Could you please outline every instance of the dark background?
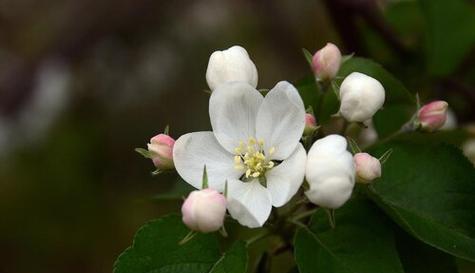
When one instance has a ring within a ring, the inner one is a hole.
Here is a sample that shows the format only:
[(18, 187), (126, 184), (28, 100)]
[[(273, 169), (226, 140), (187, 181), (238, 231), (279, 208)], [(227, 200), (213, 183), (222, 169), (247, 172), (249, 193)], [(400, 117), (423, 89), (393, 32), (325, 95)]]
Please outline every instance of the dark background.
[(0, 272), (82, 272), (111, 272), (114, 258), (130, 244), (135, 231), (146, 221), (180, 207), (176, 202), (154, 202), (151, 197), (170, 188), (174, 182), (173, 176), (151, 177), (152, 164), (133, 151), (134, 147), (145, 147), (148, 140), (170, 123), (170, 134), (176, 139), (181, 133), (209, 129), (205, 74), (208, 58), (212, 51), (238, 44), (246, 48), (257, 66), (259, 74), (259, 88), (271, 88), (280, 80), (296, 81), (311, 73), (300, 49), (306, 48), (313, 52), (330, 41), (338, 45), (344, 54), (353, 53), (375, 59), (405, 83), (410, 90), (419, 92), (424, 101), (436, 98), (448, 100), (460, 125), (465, 126), (473, 120), (475, 93), (475, 4), (470, 1), (457, 0), (385, 1), (368, 0), (288, 1), (241, 1), (65, 0), (0, 0)]

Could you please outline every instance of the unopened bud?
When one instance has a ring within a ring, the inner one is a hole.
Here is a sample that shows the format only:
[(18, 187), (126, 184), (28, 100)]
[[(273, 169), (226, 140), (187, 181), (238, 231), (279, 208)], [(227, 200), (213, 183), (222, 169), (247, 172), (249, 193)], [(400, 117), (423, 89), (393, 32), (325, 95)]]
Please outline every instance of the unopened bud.
[(367, 184), (377, 178), (381, 177), (381, 165), (380, 161), (376, 158), (372, 156), (367, 153), (358, 153), (354, 155), (354, 159), (356, 170), (357, 182)]
[(226, 197), (214, 189), (206, 188), (208, 189), (198, 190), (191, 192), (184, 202), (181, 209), (183, 222), (192, 230), (205, 233), (212, 232), (219, 230), (223, 225), (226, 209)]
[(333, 79), (337, 74), (340, 67), (342, 58), (341, 53), (337, 46), (331, 43), (327, 43), (326, 46), (316, 52), (312, 58), (312, 66), (314, 73), (318, 79), (322, 80), (326, 80)]
[(151, 139), (149, 144), (147, 146), (148, 150), (150, 153), (153, 162), (156, 167), (161, 170), (174, 169), (173, 154), (173, 149), (175, 140), (169, 136), (165, 134), (159, 134)]
[(240, 46), (234, 46), (226, 50), (213, 52), (210, 57), (206, 73), (206, 79), (210, 89), (213, 90), (223, 83), (237, 81), (245, 82), (254, 87), (257, 87), (258, 77), (257, 70), (255, 65), (250, 58), (246, 50)]
[(375, 113), (383, 106), (385, 99), (385, 92), (384, 88), (378, 80), (359, 72), (353, 72), (344, 79), (340, 88), (340, 101), (341, 99), (340, 111), (341, 115), (348, 121), (353, 122), (363, 122), (372, 118)]
[(305, 193), (308, 199), (313, 203), (322, 207), (334, 209), (341, 207), (350, 197), (355, 183), (355, 168), (352, 156), (347, 150), (347, 142), (345, 138), (339, 135), (331, 135), (318, 140), (313, 144), (308, 153), (306, 168), (306, 179), (311, 187)]
[(418, 120), (420, 124), (422, 130), (432, 132), (442, 127), (446, 121), (447, 115), (448, 103), (444, 101), (435, 101), (425, 105), (419, 110), (418, 115)]
[(317, 129), (316, 120), (313, 114), (310, 113), (306, 113), (305, 116), (305, 122), (304, 135), (312, 135)]

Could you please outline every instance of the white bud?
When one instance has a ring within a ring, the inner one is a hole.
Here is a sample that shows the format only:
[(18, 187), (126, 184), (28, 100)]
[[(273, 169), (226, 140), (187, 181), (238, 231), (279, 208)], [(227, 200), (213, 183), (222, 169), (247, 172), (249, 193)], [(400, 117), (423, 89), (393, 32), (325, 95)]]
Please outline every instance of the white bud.
[(369, 119), (383, 106), (385, 99), (385, 92), (384, 88), (378, 80), (364, 74), (357, 72), (353, 72), (345, 78), (340, 87), (340, 101), (341, 99), (340, 111), (341, 115), (347, 120), (351, 122), (363, 122)]
[(372, 156), (367, 153), (358, 153), (354, 155), (354, 160), (356, 168), (356, 174), (358, 183), (362, 183), (366, 184), (369, 183), (373, 180), (381, 176), (381, 165), (380, 161), (376, 158)]
[(220, 85), (227, 82), (238, 81), (246, 82), (255, 88), (257, 87), (258, 77), (257, 70), (255, 65), (250, 58), (246, 50), (240, 46), (234, 46), (226, 50), (213, 52), (210, 57), (206, 73), (206, 79), (210, 89), (214, 90)]
[(306, 168), (306, 178), (311, 188), (305, 193), (309, 200), (313, 203), (322, 207), (335, 209), (340, 207), (350, 198), (355, 182), (355, 168), (352, 155), (347, 150), (347, 142), (344, 137), (337, 135), (330, 135), (316, 141), (309, 150)]
[(208, 188), (202, 190), (198, 190), (191, 192), (182, 205), (182, 221), (192, 230), (206, 233), (219, 230), (223, 225), (226, 209), (226, 199), (222, 194), (215, 190)]

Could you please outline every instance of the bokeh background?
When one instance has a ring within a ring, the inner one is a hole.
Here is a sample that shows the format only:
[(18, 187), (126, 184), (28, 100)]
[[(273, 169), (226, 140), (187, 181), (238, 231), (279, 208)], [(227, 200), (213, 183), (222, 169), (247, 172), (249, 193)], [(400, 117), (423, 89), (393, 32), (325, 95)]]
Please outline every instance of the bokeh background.
[[(461, 127), (475, 120), (475, 1), (453, 0), (388, 1), (380, 0), (323, 0), (301, 1), (267, 0), (262, 1), (244, 0), (239, 1), (203, 0), (190, 1), (124, 0), (0, 0), (0, 272), (69, 272), (111, 272), (115, 257), (130, 244), (134, 233), (146, 221), (179, 208), (175, 201), (155, 201), (152, 196), (168, 191), (176, 181), (174, 175), (151, 177), (152, 164), (133, 151), (134, 147), (144, 147), (149, 139), (169, 124), (171, 136), (209, 128), (205, 74), (208, 58), (212, 51), (238, 44), (246, 47), (259, 70), (259, 88), (270, 88), (280, 80), (296, 81), (311, 73), (300, 49), (306, 48), (313, 52), (330, 41), (338, 45), (345, 54), (353, 53), (374, 59), (403, 81), (410, 90), (419, 92), (424, 101), (439, 98), (449, 102)], [(469, 264), (461, 262), (462, 271), (473, 272)]]

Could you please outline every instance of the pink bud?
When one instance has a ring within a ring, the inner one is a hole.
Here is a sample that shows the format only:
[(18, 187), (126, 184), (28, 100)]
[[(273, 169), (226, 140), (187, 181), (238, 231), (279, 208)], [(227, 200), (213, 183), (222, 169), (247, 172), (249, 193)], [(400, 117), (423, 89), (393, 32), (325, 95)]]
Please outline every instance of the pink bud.
[(381, 176), (381, 163), (377, 158), (373, 157), (367, 153), (358, 153), (354, 155), (354, 159), (356, 170), (357, 181), (361, 183), (369, 183), (373, 180)]
[(312, 59), (312, 67), (315, 75), (321, 80), (326, 80), (334, 78), (337, 74), (340, 67), (341, 61), (342, 56), (340, 51), (337, 46), (331, 43), (327, 43), (326, 46), (319, 50), (315, 53)]
[(448, 103), (444, 101), (435, 101), (425, 105), (419, 110), (418, 115), (418, 119), (423, 130), (431, 132), (436, 130), (442, 127), (447, 119), (447, 115)]
[(316, 120), (314, 116), (315, 115), (309, 114), (311, 113), (306, 113), (305, 116), (305, 124), (304, 135), (310, 135), (314, 133), (317, 128), (316, 124)]
[(181, 210), (183, 215), (182, 219), (185, 224), (192, 230), (206, 233), (216, 231), (222, 227), (226, 211), (226, 198), (216, 190), (208, 188), (202, 190), (198, 190), (191, 192), (184, 202)]
[(173, 157), (173, 148), (175, 140), (169, 136), (165, 134), (160, 134), (153, 137), (150, 142), (147, 146), (152, 155), (152, 159), (154, 164), (157, 168), (161, 170), (172, 169), (174, 168)]

